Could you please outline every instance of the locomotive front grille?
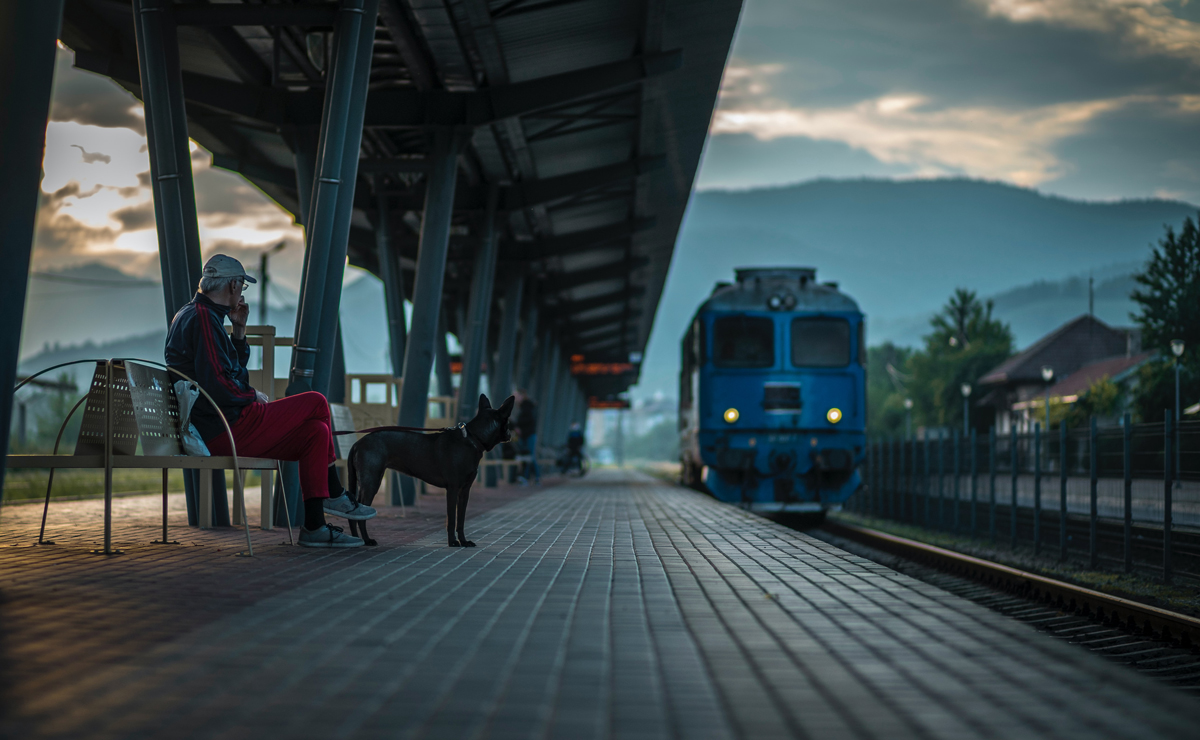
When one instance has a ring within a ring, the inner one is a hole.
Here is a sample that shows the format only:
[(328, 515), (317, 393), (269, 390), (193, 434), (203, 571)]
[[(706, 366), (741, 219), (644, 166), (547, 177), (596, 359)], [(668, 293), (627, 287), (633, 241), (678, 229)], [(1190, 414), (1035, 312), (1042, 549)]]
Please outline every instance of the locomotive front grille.
[(800, 388), (799, 384), (770, 383), (764, 385), (764, 392), (762, 404), (765, 411), (799, 412), (802, 407)]

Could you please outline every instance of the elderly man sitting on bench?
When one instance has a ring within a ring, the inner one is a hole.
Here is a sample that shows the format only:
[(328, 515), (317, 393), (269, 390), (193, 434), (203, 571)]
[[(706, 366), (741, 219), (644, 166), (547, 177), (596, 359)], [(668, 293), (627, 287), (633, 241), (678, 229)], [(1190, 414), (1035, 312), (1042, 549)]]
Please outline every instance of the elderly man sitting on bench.
[[(250, 353), (245, 337), (248, 306), (241, 295), (247, 283), (256, 282), (235, 258), (216, 254), (205, 263), (197, 295), (173, 317), (165, 348), (166, 364), (193, 379), (212, 397), (229, 423), (238, 454), (299, 462), (305, 515), (298, 543), (306, 547), (346, 548), (363, 546), (364, 542), (325, 522), (325, 513), (358, 521), (375, 517), (376, 511), (349, 498), (337, 476), (329, 404), (321, 393), (307, 392), (270, 402), (266, 395), (249, 386), (246, 366)], [(191, 420), (213, 454), (231, 455), (229, 440), (215, 410), (203, 396), (192, 410)], [(227, 334), (223, 325), (227, 316), (232, 323), (232, 336)]]

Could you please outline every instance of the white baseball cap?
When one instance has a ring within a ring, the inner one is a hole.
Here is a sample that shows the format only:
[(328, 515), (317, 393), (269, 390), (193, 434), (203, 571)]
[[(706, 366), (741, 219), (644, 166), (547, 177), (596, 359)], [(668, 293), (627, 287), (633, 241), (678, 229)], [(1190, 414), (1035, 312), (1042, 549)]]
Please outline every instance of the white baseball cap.
[(231, 278), (240, 277), (252, 284), (258, 281), (246, 273), (242, 264), (236, 259), (223, 254), (214, 254), (205, 264), (202, 271), (203, 277), (220, 278)]

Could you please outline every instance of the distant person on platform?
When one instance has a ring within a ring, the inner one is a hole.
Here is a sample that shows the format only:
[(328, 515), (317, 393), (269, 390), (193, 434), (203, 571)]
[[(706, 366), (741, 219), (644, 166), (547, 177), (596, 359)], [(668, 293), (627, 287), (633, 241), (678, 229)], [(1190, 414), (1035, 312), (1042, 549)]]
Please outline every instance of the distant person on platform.
[(537, 463), (537, 403), (529, 397), (525, 389), (519, 387), (514, 394), (515, 398), (516, 418), (515, 425), (519, 434), (521, 455), (529, 455), (529, 460), (522, 472), (521, 482), (526, 484), (531, 477), (534, 482), (540, 484), (540, 470)]
[[(236, 259), (218, 253), (205, 263), (196, 297), (177, 312), (170, 325), (165, 348), (166, 364), (193, 379), (213, 398), (231, 428), (238, 455), (298, 461), (305, 512), (299, 545), (320, 548), (346, 548), (362, 546), (364, 540), (345, 534), (341, 528), (326, 524), (325, 513), (358, 521), (373, 518), (377, 511), (349, 499), (336, 472), (329, 404), (323, 394), (307, 392), (270, 402), (265, 394), (249, 386), (246, 364), (251, 354), (245, 336), (249, 308), (242, 295), (247, 284), (256, 282)], [(216, 410), (202, 395), (192, 410), (191, 420), (213, 455), (231, 455), (230, 443)], [(227, 334), (223, 325), (227, 316), (232, 324), (232, 334)]]
[(567, 445), (568, 451), (573, 458), (579, 456), (584, 446), (584, 437), (581, 424), (577, 422), (572, 422), (569, 428), (567, 438)]

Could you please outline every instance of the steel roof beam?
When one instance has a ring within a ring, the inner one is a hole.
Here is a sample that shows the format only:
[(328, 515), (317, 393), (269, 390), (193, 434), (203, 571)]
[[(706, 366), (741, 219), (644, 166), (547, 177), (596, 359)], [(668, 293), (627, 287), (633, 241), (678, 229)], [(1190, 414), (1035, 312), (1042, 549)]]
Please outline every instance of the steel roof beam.
[[(516, 183), (500, 188), (501, 210), (517, 210), (584, 194), (601, 187), (632, 178), (659, 168), (665, 163), (665, 157), (643, 157), (643, 158), (554, 177)], [(455, 211), (482, 210), (485, 204), (487, 189), (483, 186), (475, 188), (458, 188), (455, 200)], [(425, 196), (406, 192), (397, 194), (396, 207), (402, 210), (420, 210)]]
[(555, 201), (577, 194), (584, 193), (615, 182), (624, 181), (661, 168), (666, 165), (666, 158), (661, 156), (642, 157), (629, 161), (558, 176), (517, 183), (505, 189), (503, 203), (506, 210), (515, 210)]
[(628, 330), (634, 327), (623, 327), (612, 331), (594, 335), (590, 337), (578, 337), (571, 347), (586, 350), (618, 343), (626, 337)]
[(636, 257), (580, 272), (555, 275), (547, 287), (550, 291), (560, 293), (580, 287), (587, 284), (623, 278), (627, 278), (632, 271), (649, 264), (649, 259), (645, 257)]
[[(583, 334), (598, 329), (621, 323), (626, 319), (626, 315), (623, 310), (619, 312), (592, 319), (581, 321), (573, 321), (566, 323), (564, 327), (566, 331), (576, 334)], [(628, 316), (629, 319), (640, 317), (641, 311), (633, 311)]]
[(321, 26), (332, 27), (337, 17), (338, 5), (329, 3), (286, 5), (208, 4), (187, 3), (174, 6), (176, 24), (182, 26), (232, 27), (237, 26)]
[(211, 166), (216, 168), (229, 170), (256, 181), (266, 182), (292, 191), (296, 187), (294, 171), (284, 167), (257, 162), (249, 161), (235, 155), (213, 153)]
[(392, 158), (379, 160), (364, 160), (360, 162), (359, 171), (363, 173), (377, 173), (381, 174), (402, 173), (425, 173), (429, 171), (429, 163), (427, 159)]
[(640, 286), (631, 286), (628, 290), (622, 289), (585, 299), (563, 303), (556, 306), (555, 313), (562, 315), (577, 315), (608, 306), (625, 302), (632, 298), (640, 297), (644, 293), (644, 289)]
[(440, 85), (434, 68), (407, 15), (397, 0), (381, 0), (379, 14), (393, 42), (400, 54), (418, 92), (437, 89)]
[[(678, 51), (645, 56), (524, 82), (468, 92), (428, 91), (401, 89), (371, 91), (368, 99), (364, 125), (370, 127), (416, 128), (452, 126), (480, 126), (529, 113), (641, 80), (678, 68), (683, 55)], [(319, 124), (324, 93), (321, 89), (295, 92), (235, 82), (196, 73), (183, 73), (183, 81), (186, 97), (190, 101), (216, 109), (277, 125)], [(136, 62), (81, 49), (76, 56), (76, 67), (134, 84), (139, 84)]]
[(580, 253), (630, 237), (642, 230), (652, 228), (656, 222), (654, 218), (640, 218), (587, 230), (542, 239), (531, 242), (509, 242), (502, 246), (502, 258), (508, 260), (534, 260)]

